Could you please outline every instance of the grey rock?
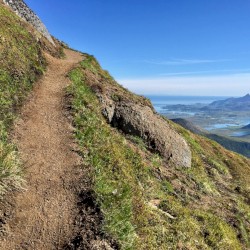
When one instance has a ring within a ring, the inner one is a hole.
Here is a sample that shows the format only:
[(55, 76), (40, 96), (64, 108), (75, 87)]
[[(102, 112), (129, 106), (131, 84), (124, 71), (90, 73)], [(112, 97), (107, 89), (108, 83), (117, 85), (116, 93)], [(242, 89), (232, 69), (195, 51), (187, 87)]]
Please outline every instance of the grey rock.
[(36, 14), (27, 6), (23, 0), (3, 0), (3, 2), (7, 5), (20, 17), (29, 23), (39, 32), (45, 37), (55, 46), (54, 42), (46, 27), (45, 26)]
[(168, 122), (159, 115), (154, 112), (150, 107), (143, 105), (133, 103), (125, 102), (120, 102), (116, 104), (107, 98), (104, 97), (102, 100), (103, 108), (103, 114), (111, 124), (121, 130), (125, 133), (141, 137), (146, 143), (149, 148), (154, 151), (158, 153), (168, 161), (176, 166), (183, 167), (191, 167), (191, 151), (187, 143), (182, 136), (177, 133), (171, 126)]
[(115, 109), (115, 105), (114, 101), (111, 100), (104, 95), (98, 94), (96, 95), (98, 96), (100, 103), (101, 103), (103, 108), (102, 111), (103, 116), (107, 119), (109, 123), (111, 123), (114, 116)]

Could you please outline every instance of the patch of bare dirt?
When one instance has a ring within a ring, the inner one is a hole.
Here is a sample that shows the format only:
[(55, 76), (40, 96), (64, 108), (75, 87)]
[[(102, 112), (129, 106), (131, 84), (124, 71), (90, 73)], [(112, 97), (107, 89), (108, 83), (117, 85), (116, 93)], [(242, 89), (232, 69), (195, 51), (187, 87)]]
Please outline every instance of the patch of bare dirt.
[[(0, 221), (1, 226), (4, 230), (4, 234), (0, 240), (0, 249), (33, 249), (37, 250), (42, 249), (110, 249), (106, 242), (102, 243), (101, 237), (92, 237), (99, 234), (95, 231), (99, 226), (101, 220), (98, 209), (94, 203), (90, 201), (89, 194), (85, 197), (84, 193), (90, 183), (82, 181), (87, 178), (81, 168), (82, 158), (76, 153), (73, 135), (73, 129), (69, 121), (65, 116), (64, 103), (65, 88), (69, 83), (66, 75), (73, 66), (78, 62), (82, 60), (82, 54), (75, 52), (66, 49), (66, 59), (57, 59), (47, 54), (48, 66), (47, 71), (43, 78), (37, 83), (30, 99), (22, 108), (20, 118), (15, 125), (14, 138), (25, 166), (25, 177), (27, 181), (25, 190), (16, 194), (14, 199), (8, 207), (5, 207), (6, 213), (5, 220)], [(89, 245), (82, 248), (84, 240), (77, 239), (77, 236), (82, 237), (81, 231), (89, 232)], [(91, 216), (80, 215), (84, 209), (87, 211), (92, 209)], [(84, 229), (83, 223), (89, 224), (89, 229)], [(81, 243), (74, 245), (74, 240)], [(94, 248), (96, 243), (98, 248)], [(88, 220), (95, 222), (83, 221)], [(98, 240), (95, 242), (91, 239)]]
[(95, 196), (92, 190), (87, 188), (83, 189), (81, 186), (81, 191), (79, 192), (78, 207), (78, 214), (75, 220), (76, 229), (77, 229), (72, 237), (63, 247), (64, 250), (114, 250), (112, 249), (118, 250), (119, 248), (116, 242), (102, 232), (101, 227), (103, 219), (102, 214), (98, 205), (95, 200)]

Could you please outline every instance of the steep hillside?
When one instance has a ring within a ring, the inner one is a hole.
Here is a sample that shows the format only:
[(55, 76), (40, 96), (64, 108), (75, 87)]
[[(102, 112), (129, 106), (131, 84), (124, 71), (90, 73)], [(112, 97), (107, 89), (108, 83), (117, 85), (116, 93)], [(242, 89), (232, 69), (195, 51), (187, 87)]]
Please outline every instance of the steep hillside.
[(42, 74), (45, 68), (46, 64), (44, 57), (42, 56), (41, 47), (37, 42), (36, 38), (31, 34), (31, 28), (7, 8), (0, 3), (0, 87), (0, 153), (0, 195), (4, 193), (8, 188), (19, 186), (21, 181), (20, 176), (20, 166), (14, 146), (8, 142), (7, 135), (8, 128), (12, 123), (15, 116), (15, 111), (20, 105), (29, 91), (31, 90), (32, 84), (38, 76)]
[[(186, 129), (196, 134), (201, 135), (202, 135), (217, 142), (221, 145), (227, 149), (243, 155), (249, 158), (250, 158), (250, 143), (238, 140), (224, 136), (219, 135), (207, 132), (208, 131), (203, 130), (197, 126), (196, 127), (193, 123), (182, 118), (178, 118), (176, 119), (172, 119), (172, 121), (180, 125)], [(247, 129), (248, 126), (245, 127), (241, 129)]]
[(0, 196), (9, 188), (19, 186), (21, 181), (20, 175), (19, 162), (16, 155), (15, 148), (8, 140), (7, 135), (10, 131), (9, 129), (15, 117), (16, 112), (23, 102), (28, 93), (32, 89), (32, 85), (37, 78), (42, 75), (46, 68), (46, 61), (42, 53), (42, 49), (57, 57), (63, 56), (61, 45), (55, 40), (56, 47), (53, 45), (46, 39), (33, 27), (21, 19), (0, 1), (0, 87), (0, 163)]
[(177, 118), (175, 119), (170, 119), (174, 122), (180, 125), (190, 131), (196, 134), (201, 135), (205, 135), (206, 133), (206, 131), (199, 127), (195, 125), (191, 122), (185, 119), (181, 118)]
[[(8, 249), (112, 249), (164, 250), (169, 249), (224, 249), (233, 250), (250, 248), (250, 160), (225, 149), (215, 142), (190, 132), (157, 114), (149, 100), (131, 93), (120, 85), (101, 67), (94, 57), (87, 54), (81, 54), (68, 50), (64, 60), (56, 58), (62, 56), (62, 48), (55, 39), (55, 47), (32, 27), (17, 16), (7, 7), (0, 3), (0, 121), (1, 127), (0, 150), (0, 188), (2, 200), (0, 204), (0, 248)], [(15, 130), (19, 156), (10, 136), (14, 119), (33, 84), (44, 72), (48, 63), (47, 71), (33, 92), (33, 96), (22, 109), (20, 126)], [(2, 204), (6, 200), (11, 199), (11, 215), (4, 211)], [(13, 195), (10, 191), (21, 186), (26, 179), (26, 189)], [(66, 74), (70, 80), (68, 88), (64, 89), (68, 82)]]
[[(226, 150), (214, 142), (193, 134), (165, 119), (166, 127), (185, 138), (192, 152), (192, 167), (185, 167), (171, 160), (150, 144), (147, 137), (141, 136), (145, 121), (141, 118), (141, 125), (135, 129), (135, 123), (129, 122), (134, 119), (134, 115), (129, 108), (127, 114), (118, 113), (126, 117), (124, 123), (130, 129), (124, 129), (122, 125), (118, 126), (107, 114), (107, 109), (115, 110), (121, 106), (139, 105), (143, 108), (152, 109), (148, 100), (134, 95), (121, 87), (111, 78), (107, 72), (102, 70), (96, 60), (91, 56), (85, 54), (85, 60), (74, 70), (70, 74), (73, 84), (68, 91), (71, 97), (77, 138), (81, 148), (81, 154), (85, 160), (84, 164), (93, 166), (92, 174), (94, 194), (104, 216), (104, 230), (118, 241), (121, 249), (247, 249), (250, 245), (250, 209), (249, 205), (250, 191), (249, 181), (250, 163), (247, 159)], [(154, 116), (150, 117), (150, 122), (155, 123)], [(141, 117), (141, 113), (137, 110), (137, 116)], [(114, 130), (113, 126), (119, 128)]]
[(231, 150), (249, 158), (250, 158), (250, 143), (248, 142), (240, 141), (222, 136), (215, 134), (207, 134), (207, 137), (217, 142), (227, 149), (230, 150)]
[(44, 24), (42, 22), (34, 12), (21, 0), (14, 0), (16, 1), (10, 0), (3, 0), (4, 3), (10, 6), (13, 11), (19, 16), (26, 21), (32, 25), (35, 29), (37, 31), (40, 33), (40, 37), (42, 35), (51, 43), (55, 46), (55, 44), (52, 38)]

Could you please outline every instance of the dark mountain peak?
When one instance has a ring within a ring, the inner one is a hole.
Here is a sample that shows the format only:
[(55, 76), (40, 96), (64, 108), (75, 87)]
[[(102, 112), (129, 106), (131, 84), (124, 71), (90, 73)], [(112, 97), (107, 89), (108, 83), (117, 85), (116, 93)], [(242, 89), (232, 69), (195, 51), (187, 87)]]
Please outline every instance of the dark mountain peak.
[(215, 101), (210, 104), (205, 108), (209, 109), (213, 109), (222, 110), (220, 109), (227, 110), (250, 110), (250, 94), (246, 94), (245, 96), (241, 97), (233, 97), (223, 100)]
[(250, 129), (250, 124), (247, 125), (241, 128), (244, 129)]

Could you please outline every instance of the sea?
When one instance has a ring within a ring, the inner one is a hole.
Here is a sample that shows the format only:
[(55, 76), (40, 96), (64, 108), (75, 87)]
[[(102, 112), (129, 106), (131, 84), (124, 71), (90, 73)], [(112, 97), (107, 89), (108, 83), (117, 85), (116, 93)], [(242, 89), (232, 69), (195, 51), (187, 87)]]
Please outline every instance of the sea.
[(228, 96), (164, 96), (148, 95), (144, 95), (149, 99), (150, 99), (155, 109), (158, 113), (162, 113), (164, 111), (162, 108), (167, 105), (174, 105), (179, 104), (190, 105), (199, 103), (204, 104), (208, 104), (214, 102), (212, 101), (223, 100), (229, 98)]
[[(165, 106), (181, 104), (186, 105), (202, 104), (206, 105), (219, 100), (224, 100), (231, 97), (227, 96), (165, 96), (147, 95), (144, 96), (150, 99), (156, 111), (161, 114), (166, 116), (171, 119), (174, 118), (183, 118), (187, 119), (187, 118), (195, 124), (199, 126), (208, 131), (228, 129), (229, 128), (238, 128), (250, 124), (250, 116), (245, 114), (244, 113), (241, 117), (240, 113), (237, 117), (220, 116), (219, 118), (216, 114), (214, 116), (210, 114), (207, 116), (202, 114), (201, 116), (199, 115), (199, 120), (195, 119), (196, 114), (197, 116), (197, 111), (188, 110), (182, 111), (174, 109), (172, 110), (168, 108), (167, 110), (162, 107), (166, 107)], [(248, 136), (250, 131), (232, 131), (231, 136), (236, 137)]]

